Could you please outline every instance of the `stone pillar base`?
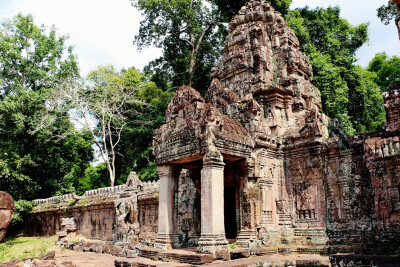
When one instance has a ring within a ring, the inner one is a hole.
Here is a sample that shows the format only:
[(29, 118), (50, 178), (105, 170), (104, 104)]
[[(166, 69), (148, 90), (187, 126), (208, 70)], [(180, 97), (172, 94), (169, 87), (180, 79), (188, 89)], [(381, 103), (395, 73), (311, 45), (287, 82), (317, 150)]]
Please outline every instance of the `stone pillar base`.
[(198, 243), (200, 238), (200, 234), (193, 234), (189, 236), (188, 246), (193, 247), (199, 246), (198, 245)]
[(197, 251), (201, 253), (204, 253), (211, 254), (214, 259), (218, 259), (229, 260), (230, 258), (230, 253), (228, 243), (226, 239), (224, 234), (217, 235), (211, 234), (202, 234), (198, 242), (198, 246)]
[(156, 240), (155, 239), (154, 248), (168, 250), (173, 248), (172, 245), (175, 235), (173, 234), (161, 234), (159, 233)]
[(242, 229), (239, 234), (238, 238), (237, 239), (237, 245), (240, 247), (250, 247), (254, 244), (255, 246), (258, 239), (257, 234), (257, 230), (255, 229)]

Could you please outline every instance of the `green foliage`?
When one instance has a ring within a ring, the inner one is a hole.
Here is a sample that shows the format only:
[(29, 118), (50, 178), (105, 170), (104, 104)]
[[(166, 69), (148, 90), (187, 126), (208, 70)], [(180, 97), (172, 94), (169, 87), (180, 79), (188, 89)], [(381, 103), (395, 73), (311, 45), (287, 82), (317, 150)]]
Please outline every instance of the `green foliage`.
[(29, 199), (73, 192), (79, 178), (93, 157), (90, 138), (86, 132), (77, 132), (69, 120), (68, 114), (63, 111), (53, 110), (47, 114), (53, 119), (49, 128), (38, 128), (41, 115), (48, 110), (47, 100), (53, 90), (58, 87), (63, 80), (68, 78), (75, 79), (78, 75), (77, 63), (70, 47), (65, 47), (66, 36), (58, 36), (54, 28), (46, 29), (43, 25), (40, 29), (34, 24), (32, 16), (17, 15), (14, 19), (6, 21), (0, 26), (0, 80), (2, 81), (0, 89), (0, 189), (9, 192), (16, 199)]
[(290, 11), (287, 17), (287, 23), (295, 32), (300, 42), (300, 48), (310, 59), (314, 75), (313, 83), (321, 92), (323, 111), (332, 118), (341, 119), (344, 130), (347, 135), (363, 132), (370, 132), (378, 130), (384, 120), (383, 100), (376, 83), (376, 76), (356, 65), (355, 51), (368, 40), (368, 24), (361, 24), (356, 26), (350, 25), (348, 21), (340, 17), (340, 7), (310, 9), (307, 7)]
[(149, 81), (149, 77), (143, 75), (141, 78), (139, 89), (136, 94), (138, 98), (148, 105), (133, 106), (132, 109), (138, 109), (137, 113), (131, 114), (129, 121), (132, 122), (126, 128), (121, 138), (121, 145), (118, 149), (118, 153), (124, 156), (116, 159), (116, 165), (120, 175), (117, 183), (125, 183), (127, 177), (130, 171), (135, 170), (141, 180), (146, 181), (157, 179), (156, 166), (154, 162), (154, 156), (152, 152), (152, 145), (153, 131), (162, 125), (164, 121), (164, 113), (174, 93), (172, 92), (165, 92), (156, 86), (155, 82)]
[[(114, 186), (116, 175), (115, 161), (117, 157), (116, 150), (120, 144), (121, 137), (126, 127), (130, 122), (131, 115), (140, 116), (140, 106), (144, 104), (136, 96), (137, 91), (141, 82), (141, 75), (136, 69), (132, 68), (120, 71), (116, 71), (113, 66), (101, 66), (89, 73), (86, 82), (87, 87), (79, 84), (70, 90), (61, 91), (62, 99), (66, 99), (71, 102), (68, 106), (68, 110), (75, 110), (76, 117), (76, 121), (84, 120), (83, 127), (90, 132), (93, 141), (99, 150), (102, 159), (105, 163), (109, 176), (110, 186)], [(83, 188), (92, 186), (89, 181)], [(56, 97), (56, 102), (60, 102)]]
[(75, 206), (75, 205), (77, 202), (78, 201), (74, 199), (70, 201), (69, 200), (68, 206), (71, 207)]
[(23, 229), (25, 225), (25, 222), (27, 214), (31, 211), (34, 205), (33, 202), (25, 200), (17, 200), (19, 201), (15, 201), (15, 208), (11, 224), (9, 231), (11, 233), (15, 233)]
[(357, 84), (349, 98), (349, 114), (352, 114), (353, 124), (357, 132), (373, 132), (379, 130), (385, 120), (385, 115), (383, 99), (377, 83), (375, 83), (376, 77), (377, 75), (359, 66), (355, 66), (353, 70), (357, 81)]
[(385, 91), (389, 89), (393, 86), (394, 82), (400, 82), (400, 57), (395, 56), (389, 57), (384, 53), (379, 53), (375, 55), (375, 57), (371, 60), (367, 69), (372, 72), (376, 73), (375, 81), (378, 85), (381, 92)]
[(398, 9), (396, 4), (391, 0), (389, 0), (387, 5), (383, 5), (377, 9), (377, 15), (380, 20), (386, 25), (388, 25), (392, 19), (398, 19), (398, 18), (400, 15), (400, 13)]
[(153, 74), (152, 80), (160, 87), (164, 90), (166, 90), (186, 84), (191, 85), (204, 93), (210, 82), (210, 71), (217, 59), (221, 48), (219, 25), (215, 8), (209, 1), (191, 0), (138, 0), (136, 6), (141, 11), (144, 18), (141, 22), (139, 32), (135, 37), (135, 42), (140, 49), (147, 46), (152, 45), (163, 49), (163, 55), (159, 58), (153, 61), (147, 66), (146, 71)]
[(79, 185), (77, 189), (77, 194), (81, 195), (86, 191), (98, 188), (106, 187), (110, 186), (110, 182), (107, 171), (107, 167), (105, 163), (103, 162), (101, 163), (100, 163), (96, 166), (91, 166), (87, 168), (84, 172), (84, 176), (80, 179), (79, 180)]

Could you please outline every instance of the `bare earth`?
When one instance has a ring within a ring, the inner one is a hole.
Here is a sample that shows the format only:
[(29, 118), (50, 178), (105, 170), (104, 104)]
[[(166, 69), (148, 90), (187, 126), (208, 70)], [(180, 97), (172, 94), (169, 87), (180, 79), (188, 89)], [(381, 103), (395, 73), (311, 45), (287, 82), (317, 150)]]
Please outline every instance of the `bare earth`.
[[(93, 267), (99, 267), (114, 266), (114, 260), (122, 260), (128, 262), (150, 263), (154, 266), (191, 266), (189, 265), (170, 262), (158, 262), (143, 258), (122, 258), (106, 254), (100, 254), (89, 252), (77, 252), (68, 250), (56, 251), (55, 261), (62, 266)], [(238, 266), (255, 265), (262, 262), (267, 262), (280, 265), (290, 261), (296, 264), (296, 261), (311, 260), (319, 261), (325, 265), (329, 265), (329, 256), (311, 255), (299, 255), (293, 254), (288, 256), (280, 255), (274, 255), (254, 257), (240, 259), (228, 261), (216, 261), (210, 264), (203, 265), (205, 266), (227, 266), (231, 267)]]

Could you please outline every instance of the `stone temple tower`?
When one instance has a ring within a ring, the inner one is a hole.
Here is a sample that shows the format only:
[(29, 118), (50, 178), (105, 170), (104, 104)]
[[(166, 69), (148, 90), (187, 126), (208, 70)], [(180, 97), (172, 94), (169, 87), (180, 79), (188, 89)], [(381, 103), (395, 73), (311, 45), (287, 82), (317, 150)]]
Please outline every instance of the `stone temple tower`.
[[(366, 169), (363, 142), (366, 137), (351, 137), (348, 151), (340, 151), (337, 138), (329, 138), (328, 130), (329, 118), (322, 113), (320, 92), (312, 83), (312, 68), (308, 59), (299, 49), (299, 41), (280, 13), (274, 10), (266, 1), (252, 0), (247, 3), (231, 21), (222, 58), (212, 71), (212, 82), (204, 98), (193, 88), (185, 86), (178, 89), (167, 109), (164, 124), (156, 130), (153, 143), (160, 181), (158, 227), (158, 235), (154, 246), (158, 248), (182, 247), (184, 243), (197, 247), (198, 251), (212, 254), (214, 258), (227, 258), (228, 241), (236, 240), (239, 246), (248, 247), (255, 244), (270, 247), (284, 246), (289, 244), (293, 247), (308, 246), (324, 247), (329, 242), (328, 231), (335, 236), (350, 235), (347, 226), (354, 230), (353, 237), (359, 236), (357, 226), (362, 225), (362, 232), (375, 226), (368, 218), (371, 211), (358, 206), (372, 207), (373, 192), (370, 182), (370, 175)], [(184, 207), (191, 215), (183, 219), (177, 210), (184, 197), (177, 192), (193, 192), (194, 202)], [(191, 180), (190, 185), (179, 178), (182, 169), (187, 169)], [(200, 219), (200, 226), (194, 221)], [(372, 198), (364, 198), (369, 194)]]

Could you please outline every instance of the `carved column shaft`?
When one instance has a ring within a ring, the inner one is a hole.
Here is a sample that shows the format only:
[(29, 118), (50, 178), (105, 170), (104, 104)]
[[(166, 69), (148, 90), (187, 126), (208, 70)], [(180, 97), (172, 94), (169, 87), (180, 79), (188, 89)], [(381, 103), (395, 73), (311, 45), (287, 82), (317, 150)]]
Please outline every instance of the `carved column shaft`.
[(174, 210), (174, 194), (176, 190), (178, 177), (179, 173), (177, 167), (172, 165), (165, 165), (163, 166), (158, 166), (157, 170), (160, 182), (158, 214), (158, 235), (154, 247), (164, 249), (171, 249), (173, 240), (176, 230), (176, 220)]
[(201, 236), (198, 243), (199, 244), (198, 251), (212, 254), (214, 258), (224, 258), (229, 257), (227, 242), (225, 235), (224, 214), (224, 164), (222, 159), (222, 155), (218, 152), (208, 152), (203, 159), (203, 168), (201, 172)]

